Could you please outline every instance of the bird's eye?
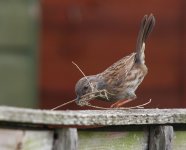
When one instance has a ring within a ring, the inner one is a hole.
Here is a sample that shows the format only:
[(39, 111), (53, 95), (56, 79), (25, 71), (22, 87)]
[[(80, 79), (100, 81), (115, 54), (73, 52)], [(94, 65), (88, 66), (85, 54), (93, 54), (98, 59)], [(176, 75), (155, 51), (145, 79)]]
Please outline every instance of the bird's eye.
[(88, 86), (84, 86), (83, 89), (83, 90), (87, 90), (88, 88)]

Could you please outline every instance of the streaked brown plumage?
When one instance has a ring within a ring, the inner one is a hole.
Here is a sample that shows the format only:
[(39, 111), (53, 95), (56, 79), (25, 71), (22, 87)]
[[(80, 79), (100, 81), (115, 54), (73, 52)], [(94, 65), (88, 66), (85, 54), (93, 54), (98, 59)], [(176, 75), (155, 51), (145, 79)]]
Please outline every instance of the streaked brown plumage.
[(148, 70), (145, 64), (145, 57), (144, 53), (145, 47), (145, 42), (148, 36), (152, 30), (155, 24), (155, 19), (154, 17), (151, 13), (149, 16), (145, 15), (142, 20), (140, 29), (137, 40), (136, 48), (136, 52), (129, 55), (121, 59), (112, 65), (104, 71), (103, 72), (96, 75), (93, 75), (81, 78), (77, 83), (75, 89), (77, 95), (77, 99), (76, 100), (77, 104), (80, 104), (81, 98), (83, 96), (88, 93), (92, 92), (92, 86), (93, 88), (99, 91), (103, 90), (107, 92), (107, 96), (105, 97), (98, 97), (98, 99), (101, 99), (107, 101), (116, 102), (110, 107), (119, 107), (130, 101), (135, 99), (136, 97), (135, 92), (138, 87), (143, 80), (146, 75), (148, 71)]

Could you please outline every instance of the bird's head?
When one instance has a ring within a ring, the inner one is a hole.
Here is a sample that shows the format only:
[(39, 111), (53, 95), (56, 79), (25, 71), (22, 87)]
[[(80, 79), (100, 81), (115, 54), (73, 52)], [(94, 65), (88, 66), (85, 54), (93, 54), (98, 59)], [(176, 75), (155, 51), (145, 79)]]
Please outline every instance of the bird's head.
[(87, 76), (82, 78), (76, 83), (75, 90), (77, 96), (76, 101), (76, 102), (78, 105), (82, 97), (83, 96), (89, 93), (94, 92), (101, 90), (105, 88), (105, 84), (103, 80), (99, 78), (99, 75), (94, 75), (90, 76)]
[(87, 76), (82, 78), (76, 83), (75, 90), (77, 96), (76, 101), (76, 103), (79, 103), (79, 101), (83, 95), (85, 95), (92, 92), (93, 88), (97, 85), (94, 84), (96, 83), (94, 78), (94, 81), (92, 76)]

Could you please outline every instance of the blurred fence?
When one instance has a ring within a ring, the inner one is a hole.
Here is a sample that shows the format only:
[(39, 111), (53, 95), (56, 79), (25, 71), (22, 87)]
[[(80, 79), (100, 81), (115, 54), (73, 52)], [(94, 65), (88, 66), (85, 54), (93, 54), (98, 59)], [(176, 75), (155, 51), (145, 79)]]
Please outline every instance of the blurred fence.
[(95, 110), (73, 111), (53, 111), (43, 110), (25, 109), (9, 107), (0, 107), (0, 150), (25, 150), (29, 149), (40, 150), (77, 150), (75, 149), (84, 150), (122, 150), (120, 149), (130, 150), (185, 150), (186, 145), (185, 141), (186, 133), (186, 109), (139, 109), (117, 110)]
[(33, 107), (37, 105), (37, 90), (36, 85), (37, 79), (36, 75), (37, 71), (37, 57), (38, 39), (39, 17), (39, 2), (36, 0), (16, 0), (18, 1), (10, 0), (0, 0), (0, 104), (3, 105)]

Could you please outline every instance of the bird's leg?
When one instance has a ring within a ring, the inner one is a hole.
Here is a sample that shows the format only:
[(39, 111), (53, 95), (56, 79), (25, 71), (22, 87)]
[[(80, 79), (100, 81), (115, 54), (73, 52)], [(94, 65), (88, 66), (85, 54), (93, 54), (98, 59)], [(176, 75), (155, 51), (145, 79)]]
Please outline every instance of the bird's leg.
[(128, 94), (130, 98), (128, 99), (123, 99), (119, 100), (115, 103), (111, 105), (111, 108), (118, 108), (126, 104), (127, 103), (128, 103), (137, 98), (135, 94), (136, 93), (130, 92), (128, 92)]
[(118, 108), (122, 106), (127, 103), (131, 102), (132, 100), (133, 99), (130, 99), (126, 100), (120, 100), (110, 106), (112, 108)]

